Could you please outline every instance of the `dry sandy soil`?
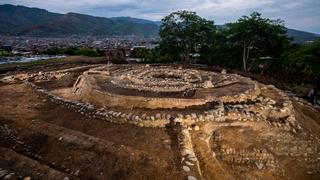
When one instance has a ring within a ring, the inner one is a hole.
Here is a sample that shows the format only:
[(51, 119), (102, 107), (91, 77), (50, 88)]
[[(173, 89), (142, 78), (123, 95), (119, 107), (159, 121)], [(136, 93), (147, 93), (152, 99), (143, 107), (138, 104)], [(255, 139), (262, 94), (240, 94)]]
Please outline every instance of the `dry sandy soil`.
[[(188, 127), (193, 149), (197, 159), (196, 163), (189, 162), (189, 172), (185, 165), (185, 158), (181, 151), (181, 125), (169, 123), (164, 127), (160, 128), (141, 127), (125, 123), (121, 124), (104, 121), (67, 108), (51, 101), (46, 95), (35, 92), (33, 88), (20, 81), (13, 83), (0, 83), (0, 178), (9, 179), (129, 179), (248, 179), (320, 179), (320, 112), (309, 105), (290, 97), (293, 103), (295, 116), (301, 128), (298, 132), (286, 131), (278, 127), (273, 127), (263, 122), (228, 122), (224, 123), (200, 122)], [(90, 64), (90, 61), (82, 62), (73, 61), (68, 63), (31, 67), (18, 71), (10, 71), (9, 74), (42, 72), (81, 66)], [(72, 83), (61, 81), (59, 85), (49, 83), (45, 85), (47, 89), (71, 87), (79, 74), (76, 74), (72, 79)], [(272, 97), (271, 93), (265, 92), (267, 96)]]

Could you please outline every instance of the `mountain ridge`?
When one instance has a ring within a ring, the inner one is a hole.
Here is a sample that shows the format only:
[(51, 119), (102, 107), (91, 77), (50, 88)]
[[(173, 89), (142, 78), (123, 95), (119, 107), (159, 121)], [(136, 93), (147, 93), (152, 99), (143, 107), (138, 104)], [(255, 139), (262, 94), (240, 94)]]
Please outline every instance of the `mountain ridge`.
[(38, 8), (30, 8), (23, 6), (16, 6), (7, 4), (5, 5), (0, 5), (0, 34), (4, 35), (21, 36), (59, 36), (81, 35), (98, 36), (128, 36), (132, 35), (137, 36), (157, 36), (159, 27), (153, 23), (147, 23), (148, 20), (144, 20), (146, 23), (138, 23), (139, 20), (135, 18), (110, 18), (98, 17), (89, 15), (70, 12), (65, 14), (54, 13)]
[[(0, 5), (0, 35), (23, 36), (41, 36), (45, 37), (76, 36), (144, 36), (157, 37), (161, 22), (131, 17), (115, 17), (107, 18), (71, 12), (64, 14), (50, 12), (44, 9), (22, 6), (18, 5), (18, 6), (8, 4)], [(303, 31), (288, 28), (288, 36), (293, 37), (296, 43), (304, 43), (320, 39), (320, 35)], [(220, 27), (224, 27), (224, 25), (217, 25)]]

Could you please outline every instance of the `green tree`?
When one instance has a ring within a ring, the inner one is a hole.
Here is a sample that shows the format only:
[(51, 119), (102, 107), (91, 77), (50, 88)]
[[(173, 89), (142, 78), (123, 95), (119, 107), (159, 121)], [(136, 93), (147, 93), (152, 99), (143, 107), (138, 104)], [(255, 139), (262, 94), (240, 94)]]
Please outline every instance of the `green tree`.
[(271, 19), (261, 17), (261, 14), (257, 12), (253, 12), (250, 16), (244, 16), (234, 23), (230, 24), (228, 30), (229, 34), (228, 39), (240, 48), (242, 48), (242, 62), (244, 71), (249, 71), (257, 61), (256, 60), (265, 58), (270, 59), (280, 59), (281, 55), (285, 50), (290, 41), (286, 34), (286, 29), (282, 20), (269, 20)]
[(9, 54), (7, 51), (0, 49), (0, 57), (10, 56), (10, 52)]
[(80, 49), (75, 51), (75, 54), (78, 55), (82, 55), (91, 57), (95, 57), (99, 56), (99, 55), (96, 50), (92, 49), (84, 48), (80, 48)]
[(217, 32), (212, 34), (212, 36), (209, 40), (209, 45), (202, 48), (201, 51), (201, 58), (199, 62), (200, 63), (204, 64), (211, 65), (236, 69), (242, 66), (241, 61), (239, 61), (239, 54), (241, 54), (241, 50), (240, 52), (237, 47), (233, 43), (228, 40), (228, 31), (224, 28), (219, 29)]
[(134, 58), (145, 58), (147, 53), (148, 53), (148, 49), (144, 48), (134, 48), (131, 53), (131, 56)]
[(320, 77), (320, 41), (317, 41), (312, 43), (303, 45), (296, 51), (289, 54), (288, 57), (288, 63), (286, 64), (287, 70), (286, 72), (290, 72), (291, 77), (295, 77), (296, 80), (306, 81), (309, 80), (313, 81), (314, 80), (318, 77)]
[(190, 56), (193, 53), (198, 53), (201, 48), (208, 45), (208, 40), (210, 36), (215, 30), (213, 21), (209, 21), (205, 19), (198, 16), (195, 12), (185, 11), (178, 11), (174, 12), (162, 19), (162, 24), (160, 28), (160, 35), (161, 39), (160, 44), (160, 48), (163, 54), (169, 54), (173, 59), (178, 58), (184, 63), (191, 63)]

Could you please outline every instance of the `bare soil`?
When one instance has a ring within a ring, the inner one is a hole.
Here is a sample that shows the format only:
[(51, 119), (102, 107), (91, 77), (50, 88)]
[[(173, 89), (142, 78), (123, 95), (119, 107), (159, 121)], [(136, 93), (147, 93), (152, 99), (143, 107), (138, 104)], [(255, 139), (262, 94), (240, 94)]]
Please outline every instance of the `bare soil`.
[[(145, 128), (127, 124), (117, 124), (86, 116), (80, 113), (66, 108), (50, 101), (47, 96), (38, 94), (30, 87), (22, 83), (6, 84), (0, 82), (0, 126), (9, 129), (9, 134), (4, 135), (0, 133), (0, 172), (4, 170), (13, 175), (8, 179), (21, 179), (28, 177), (35, 179), (164, 179), (187, 179), (183, 167), (179, 141), (176, 128), (170, 124), (165, 128)], [(280, 128), (268, 126), (265, 122), (236, 122), (214, 123), (202, 122), (197, 124), (200, 130), (190, 130), (194, 150), (199, 163), (192, 168), (198, 168), (196, 172), (191, 172), (199, 179), (316, 179), (320, 179), (320, 112), (309, 105), (304, 104), (292, 99), (296, 118), (303, 129), (296, 133), (284, 131)], [(6, 75), (25, 72), (36, 73), (69, 68), (92, 64), (102, 63), (103, 59), (86, 60), (82, 57), (58, 63), (37, 65), (33, 66), (25, 65), (21, 68), (16, 67), (2, 70)], [(78, 72), (57, 81), (42, 83), (37, 83), (37, 85), (63, 97), (69, 95), (72, 86), (81, 72)], [(222, 148), (232, 148), (239, 152), (262, 152), (275, 159), (274, 163), (270, 160), (271, 165), (261, 164), (255, 164), (261, 160), (257, 157), (243, 155), (245, 162), (238, 162), (233, 154), (224, 153)], [(192, 111), (197, 112), (206, 109), (205, 105), (182, 110), (172, 109), (177, 112)], [(277, 95), (266, 91), (264, 95), (278, 100)], [(165, 109), (151, 111), (162, 112), (168, 111)], [(144, 109), (137, 109), (136, 111), (144, 112)], [(216, 93), (223, 94), (222, 90)]]

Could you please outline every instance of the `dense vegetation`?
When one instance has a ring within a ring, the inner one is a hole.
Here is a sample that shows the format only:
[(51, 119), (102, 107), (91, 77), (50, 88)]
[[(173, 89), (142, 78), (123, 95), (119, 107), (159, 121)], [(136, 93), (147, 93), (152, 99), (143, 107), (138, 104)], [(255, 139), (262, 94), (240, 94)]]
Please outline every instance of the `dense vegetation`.
[(320, 77), (320, 41), (302, 45), (295, 44), (286, 34), (287, 29), (284, 26), (283, 21), (265, 18), (259, 13), (255, 12), (248, 16), (243, 16), (234, 23), (229, 24), (222, 28), (216, 28), (212, 21), (208, 21), (200, 17), (193, 12), (183, 11), (178, 11), (169, 15), (162, 20), (162, 25), (160, 31), (160, 35), (161, 39), (159, 47), (146, 54), (146, 61), (150, 63), (155, 62), (165, 62), (200, 63), (210, 65), (214, 65), (227, 68), (241, 70), (253, 74), (257, 74), (279, 79), (284, 82), (293, 83), (309, 82), (311, 83)]
[(83, 48), (64, 48), (58, 49), (60, 48), (53, 48), (55, 49), (50, 49), (46, 51), (41, 52), (37, 52), (41, 54), (56, 55), (80, 55), (92, 57), (96, 57), (103, 56), (103, 52), (100, 52), (95, 49)]

